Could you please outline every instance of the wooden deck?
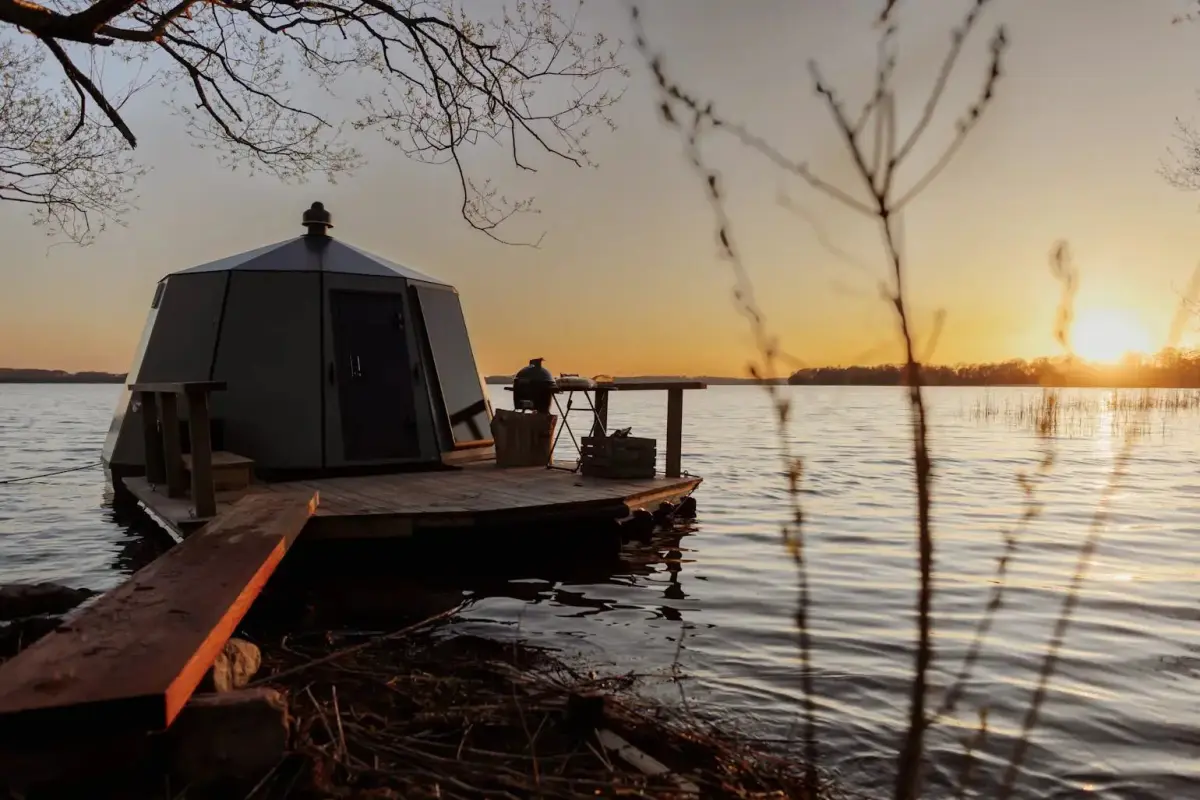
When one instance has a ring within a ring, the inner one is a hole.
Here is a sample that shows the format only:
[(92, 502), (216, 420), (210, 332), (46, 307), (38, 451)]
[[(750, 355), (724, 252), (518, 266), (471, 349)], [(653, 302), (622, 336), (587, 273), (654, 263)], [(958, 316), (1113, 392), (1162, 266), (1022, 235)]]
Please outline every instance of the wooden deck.
[[(628, 480), (591, 478), (565, 471), (538, 467), (501, 469), (489, 462), (460, 469), (332, 478), (253, 485), (249, 493), (319, 494), (320, 504), (304, 532), (304, 539), (339, 538), (394, 538), (435, 531), (623, 518), (637, 508), (655, 509), (663, 500), (674, 500), (695, 490), (702, 480), (697, 477), (660, 477)], [(144, 478), (125, 478), (125, 486), (160, 519), (182, 536), (204, 523), (194, 518), (187, 498), (168, 498), (165, 487), (151, 487)], [(218, 515), (245, 493), (217, 493)]]

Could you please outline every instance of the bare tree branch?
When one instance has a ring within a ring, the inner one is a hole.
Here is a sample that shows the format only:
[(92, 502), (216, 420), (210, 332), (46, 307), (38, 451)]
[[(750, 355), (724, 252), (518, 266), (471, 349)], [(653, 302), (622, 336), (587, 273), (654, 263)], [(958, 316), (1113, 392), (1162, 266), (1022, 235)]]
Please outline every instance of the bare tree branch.
[(23, 46), (0, 39), (0, 200), (32, 207), (35, 224), (65, 235), (69, 240), (84, 244), (90, 242), (94, 236), (129, 210), (133, 184), (142, 172), (133, 165), (126, 143), (107, 118), (90, 115), (84, 88), (79, 82), (62, 81), (50, 92), (41, 80), (44, 52), (33, 43)]
[[(361, 156), (342, 134), (353, 130), (378, 132), (406, 155), (424, 162), (452, 164), (459, 175), (460, 214), (475, 228), (502, 242), (498, 229), (516, 215), (537, 211), (531, 197), (507, 198), (488, 177), (475, 175), (464, 151), (490, 141), (499, 144), (518, 172), (536, 172), (538, 152), (579, 167), (593, 164), (584, 142), (594, 122), (612, 126), (608, 111), (621, 97), (619, 43), (578, 30), (580, 0), (571, 14), (553, 0), (522, 0), (510, 9), (468, 13), (452, 0), (42, 0), (0, 0), (0, 24), (32, 34), (52, 52), (75, 91), (79, 117), (93, 104), (132, 148), (138, 141), (110, 96), (114, 89), (78, 66), (78, 52), (65, 46), (109, 49), (127, 60), (161, 66), (160, 80), (173, 91), (176, 109), (201, 147), (214, 148), (229, 166), (245, 165), (285, 180), (300, 180), (317, 173), (333, 178), (361, 164)], [(313, 90), (330, 92), (348, 87), (360, 113), (340, 121), (322, 115), (311, 106)]]

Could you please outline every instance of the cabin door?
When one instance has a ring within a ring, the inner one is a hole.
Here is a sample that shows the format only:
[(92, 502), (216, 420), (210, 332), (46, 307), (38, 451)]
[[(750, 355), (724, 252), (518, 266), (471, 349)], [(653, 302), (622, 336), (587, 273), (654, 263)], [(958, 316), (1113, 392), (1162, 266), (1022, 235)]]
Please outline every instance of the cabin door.
[(406, 340), (404, 308), (401, 295), (376, 292), (331, 290), (330, 300), (344, 456), (347, 461), (371, 461), (414, 458), (420, 454), (415, 416), (411, 367)]

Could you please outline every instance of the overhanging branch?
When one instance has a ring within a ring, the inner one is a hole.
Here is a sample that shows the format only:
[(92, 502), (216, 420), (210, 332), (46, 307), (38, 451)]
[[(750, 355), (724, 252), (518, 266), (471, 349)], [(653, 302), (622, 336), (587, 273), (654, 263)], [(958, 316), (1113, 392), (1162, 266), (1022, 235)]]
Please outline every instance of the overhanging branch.
[[(72, 59), (78, 54), (63, 45), (118, 46), (122, 58), (147, 62), (158, 54), (166, 57), (166, 81), (184, 92), (178, 106), (195, 137), (216, 148), (223, 158), (247, 163), (284, 179), (302, 179), (315, 171), (334, 177), (360, 163), (358, 152), (342, 140), (339, 126), (298, 101), (291, 81), (302, 75), (308, 87), (332, 88), (332, 82), (355, 71), (353, 88), (361, 114), (345, 122), (356, 130), (376, 130), (410, 157), (434, 163), (454, 163), (462, 195), (459, 211), (472, 226), (490, 235), (516, 214), (535, 210), (529, 198), (509, 200), (486, 178), (470, 175), (462, 150), (491, 141), (501, 145), (519, 172), (535, 172), (537, 152), (580, 166), (592, 163), (583, 142), (594, 120), (612, 126), (606, 112), (621, 96), (603, 85), (612, 74), (625, 75), (616, 58), (619, 49), (602, 37), (577, 32), (575, 15), (559, 13), (558, 0), (529, 0), (495, 19), (464, 14), (451, 0), (58, 0), (52, 7), (27, 0), (0, 0), (0, 22), (33, 34), (57, 59), (78, 102), (72, 120), (61, 129), (64, 140), (79, 134), (91, 103), (131, 147), (138, 142), (102, 79)], [(574, 90), (545, 96), (541, 90), (558, 82)]]

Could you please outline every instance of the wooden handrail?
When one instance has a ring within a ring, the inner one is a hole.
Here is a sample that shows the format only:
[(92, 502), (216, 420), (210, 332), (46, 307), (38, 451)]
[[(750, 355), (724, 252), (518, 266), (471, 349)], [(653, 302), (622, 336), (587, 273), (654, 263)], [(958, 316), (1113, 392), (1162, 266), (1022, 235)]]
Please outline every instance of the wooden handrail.
[(152, 484), (166, 483), (168, 497), (181, 497), (185, 494), (184, 471), (178, 426), (178, 396), (183, 395), (187, 401), (191, 464), (191, 493), (195, 516), (200, 520), (216, 515), (215, 487), (212, 472), (212, 444), (209, 393), (226, 389), (224, 381), (185, 381), (181, 382), (150, 382), (129, 384), (128, 388), (141, 398), (147, 479)]
[(223, 381), (187, 381), (183, 382), (153, 382), (128, 384), (128, 388), (134, 392), (144, 392), (180, 394), (203, 391), (208, 392), (226, 390), (227, 384)]
[(212, 471), (212, 451), (211, 420), (209, 404), (209, 388), (190, 386), (185, 390), (188, 404), (188, 419), (192, 458), (191, 471), (191, 483), (192, 495), (196, 516), (200, 518), (214, 517), (216, 513), (215, 486)]
[(623, 391), (698, 390), (703, 390), (708, 388), (707, 384), (701, 381), (681, 381), (616, 381), (609, 383), (598, 383), (595, 388), (599, 390)]
[(701, 381), (639, 381), (603, 383), (597, 384), (594, 390), (596, 418), (591, 436), (605, 436), (607, 431), (608, 397), (610, 391), (668, 391), (668, 398), (665, 464), (665, 476), (670, 477), (681, 477), (683, 392), (687, 390), (702, 390), (707, 388), (707, 384)]

